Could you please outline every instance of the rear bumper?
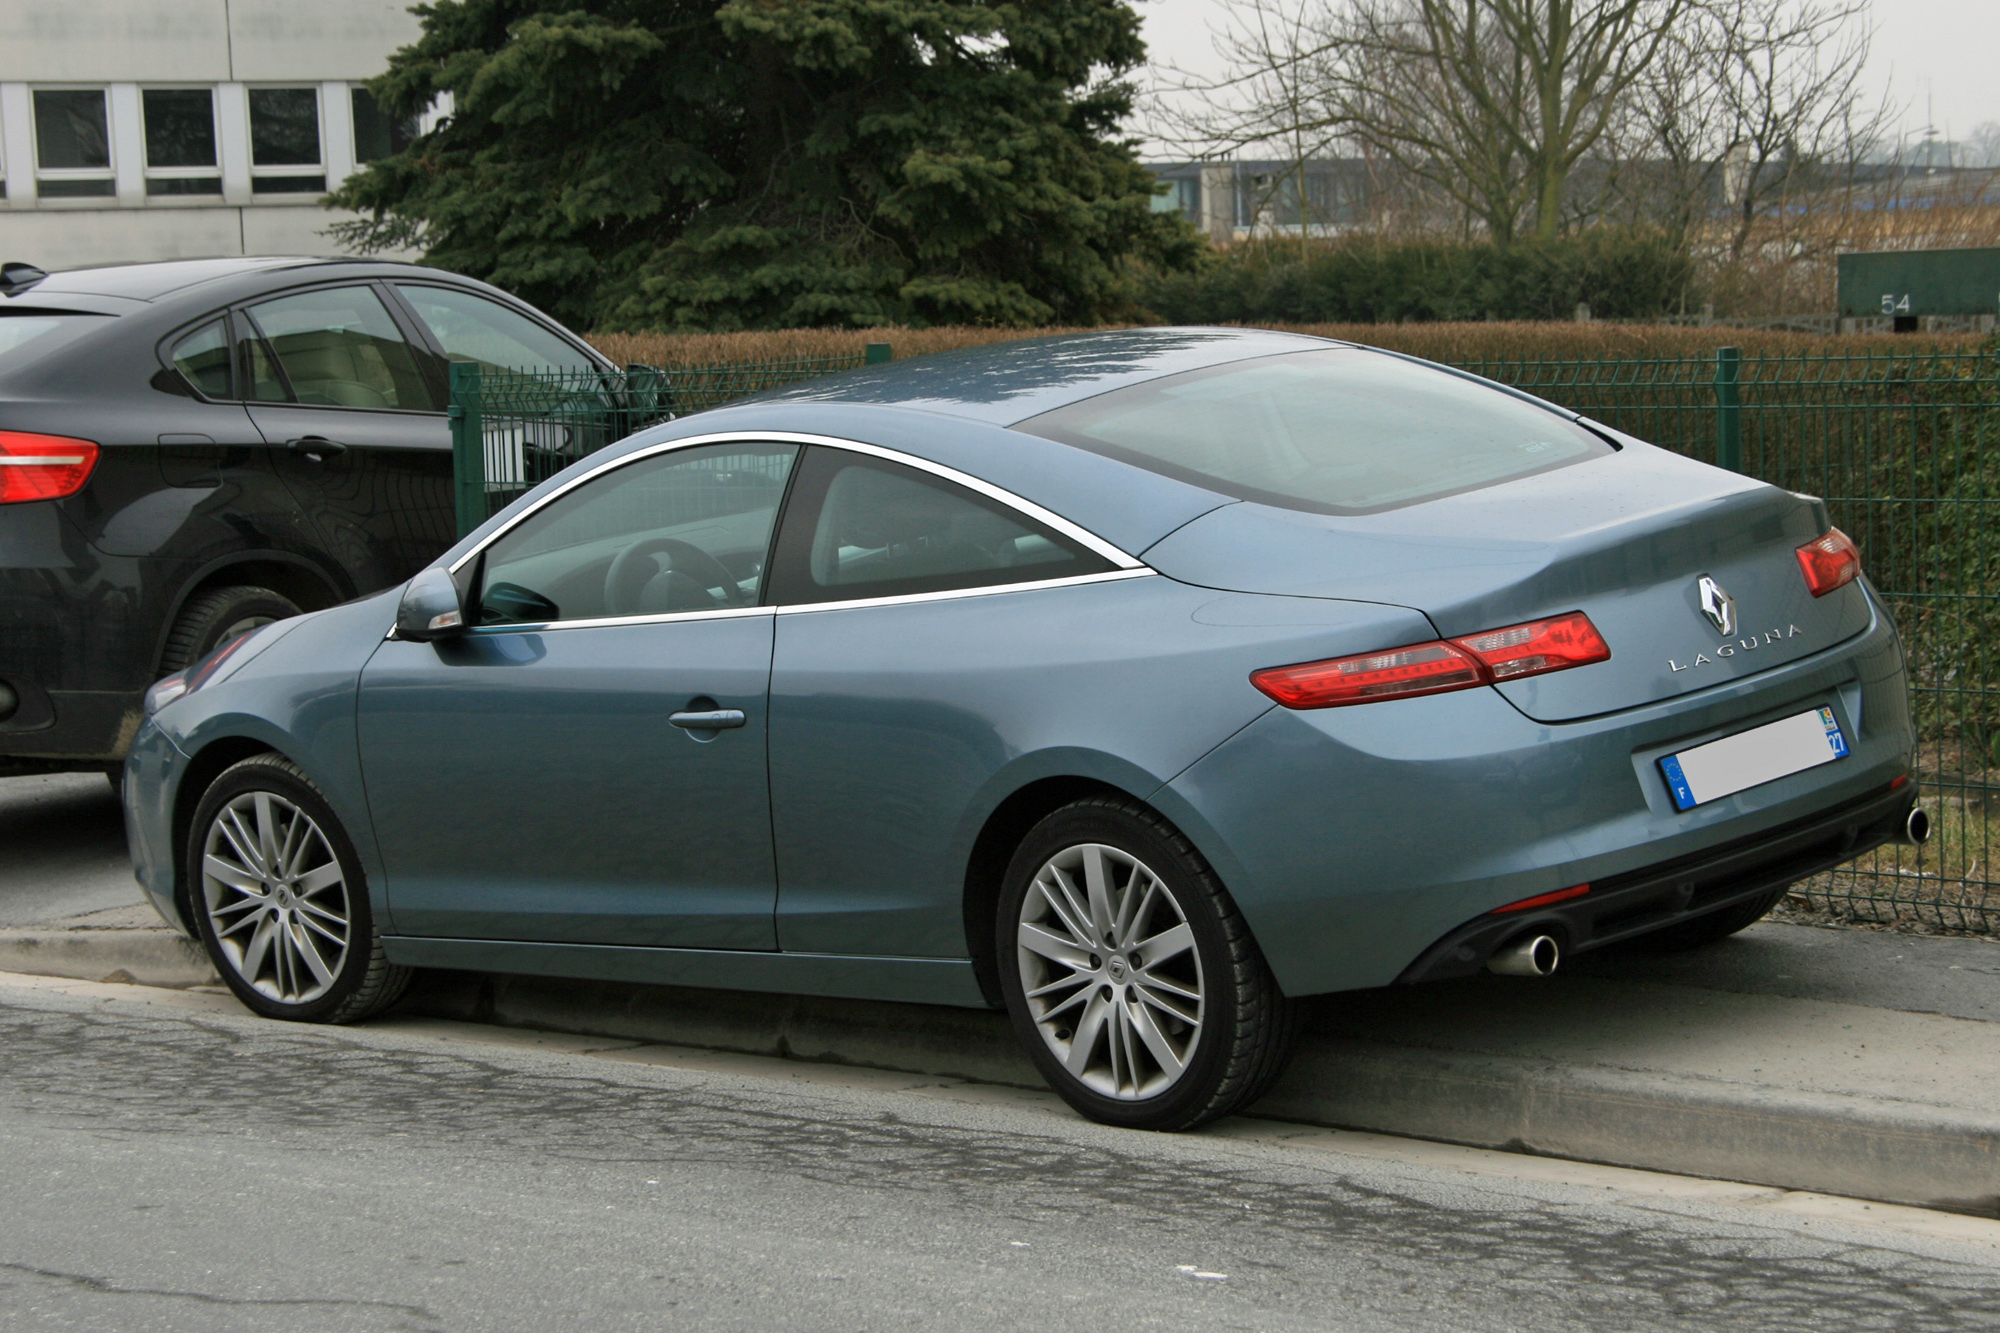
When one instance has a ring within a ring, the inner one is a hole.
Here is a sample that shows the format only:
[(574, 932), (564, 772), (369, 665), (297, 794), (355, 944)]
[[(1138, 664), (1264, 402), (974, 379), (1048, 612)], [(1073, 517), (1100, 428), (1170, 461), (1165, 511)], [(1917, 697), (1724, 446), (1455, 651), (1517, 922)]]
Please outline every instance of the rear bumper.
[(1916, 800), (1915, 784), (1903, 784), (1731, 843), (1594, 883), (1588, 894), (1539, 909), (1478, 917), (1455, 929), (1429, 948), (1396, 979), (1402, 984), (1476, 975), (1498, 949), (1528, 935), (1549, 934), (1560, 940), (1566, 953), (1581, 953), (1645, 935), (1721, 911), (1796, 882), (1887, 843), (1897, 835)]
[[(1892, 626), (1879, 613), (1866, 634), (1752, 678), (1615, 714), (1554, 725), (1530, 720), (1493, 690), (1470, 690), (1315, 712), (1272, 709), (1148, 798), (1194, 842), (1228, 886), (1286, 994), (1301, 995), (1388, 985), (1411, 973), (1443, 939), (1503, 905), (1577, 885), (1637, 886), (1666, 866), (1692, 865), (1844, 814), (1910, 774), (1915, 743), (1902, 657)], [(1816, 707), (1832, 707), (1851, 746), (1848, 757), (1681, 811), (1659, 770), (1659, 757)], [(1761, 883), (1808, 873), (1780, 863)]]

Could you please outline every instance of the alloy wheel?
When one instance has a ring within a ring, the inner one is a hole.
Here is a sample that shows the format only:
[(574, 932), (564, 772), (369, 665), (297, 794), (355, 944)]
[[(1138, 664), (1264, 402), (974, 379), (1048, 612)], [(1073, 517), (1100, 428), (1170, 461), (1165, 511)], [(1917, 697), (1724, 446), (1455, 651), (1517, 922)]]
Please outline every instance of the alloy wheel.
[(1100, 1095), (1130, 1102), (1160, 1095), (1179, 1081), (1193, 1059), (1203, 1031), (1204, 989), (1199, 957), (1185, 911), (1161, 877), (1132, 855), (1108, 844), (1086, 843), (1063, 849), (1044, 863), (1023, 899), (1017, 930), (1017, 955), (1026, 1003), (1043, 1041), (1069, 1074)]
[(305, 1004), (331, 989), (345, 962), (352, 930), (352, 910), (344, 871), (327, 838), (312, 818), (282, 794), (254, 789), (237, 796), (217, 811), (207, 830), (201, 865), (205, 912), (220, 953), (242, 980), (264, 997), (284, 1004)]

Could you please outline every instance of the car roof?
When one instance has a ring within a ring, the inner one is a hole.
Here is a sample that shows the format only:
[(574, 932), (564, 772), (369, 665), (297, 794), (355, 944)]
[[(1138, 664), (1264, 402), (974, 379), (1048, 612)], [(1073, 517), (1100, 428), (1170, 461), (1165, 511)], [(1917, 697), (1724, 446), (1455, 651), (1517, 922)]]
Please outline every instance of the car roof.
[(151, 302), (196, 285), (226, 278), (288, 268), (356, 263), (378, 264), (384, 261), (298, 256), (252, 256), (147, 262), (101, 266), (52, 272), (21, 292), (42, 300), (71, 294), (112, 297)]
[(810, 402), (860, 404), (912, 408), (1007, 426), (1065, 405), (1146, 380), (1259, 356), (1351, 345), (1307, 335), (1268, 330), (1222, 327), (1135, 328), (1020, 340), (924, 356), (796, 385), (751, 400), (761, 404)]

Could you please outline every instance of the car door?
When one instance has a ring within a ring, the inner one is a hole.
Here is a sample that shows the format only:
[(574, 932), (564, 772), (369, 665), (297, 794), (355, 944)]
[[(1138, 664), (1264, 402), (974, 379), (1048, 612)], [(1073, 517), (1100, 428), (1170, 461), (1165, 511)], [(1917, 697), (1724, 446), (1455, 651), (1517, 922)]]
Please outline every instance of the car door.
[(304, 553), (320, 546), (314, 525), (282, 478), (282, 470), (248, 415), (232, 370), (230, 323), (221, 312), (163, 340), (160, 351), (167, 368), (153, 378), (154, 388), (165, 388), (157, 408), (139, 427), (154, 443), (152, 451), (119, 450), (121, 469), (101, 468), (92, 488), (102, 525), (90, 532), (91, 543), (106, 554), (156, 557), (180, 562), (186, 574), (225, 553), (247, 548)]
[(291, 291), (250, 304), (238, 313), (252, 419), (273, 450), (288, 483), (315, 518), (328, 549), (364, 592), (402, 581), (446, 549), (455, 538), (449, 427), (438, 385), (376, 288), (366, 282)]
[(360, 678), (358, 730), (366, 785), (396, 933), (455, 938), (740, 949), (774, 949), (774, 876), (765, 739), (773, 616), (763, 598), (768, 545), (797, 448), (786, 445), (732, 444), (656, 453), (622, 463), (551, 500), (501, 534), (458, 570), (479, 623), (462, 637), (435, 643), (384, 642)]
[(947, 854), (970, 800), (1021, 742), (991, 708), (1028, 680), (1052, 688), (1046, 639), (1102, 603), (1076, 599), (1093, 591), (1070, 582), (1115, 573), (1113, 562), (1074, 538), (1006, 504), (921, 469), (859, 452), (815, 446), (803, 463), (788, 504), (773, 571), (773, 597), (779, 606), (771, 696), (771, 787), (780, 884), (778, 942), (786, 951), (897, 956), (963, 956), (962, 865), (950, 867)]

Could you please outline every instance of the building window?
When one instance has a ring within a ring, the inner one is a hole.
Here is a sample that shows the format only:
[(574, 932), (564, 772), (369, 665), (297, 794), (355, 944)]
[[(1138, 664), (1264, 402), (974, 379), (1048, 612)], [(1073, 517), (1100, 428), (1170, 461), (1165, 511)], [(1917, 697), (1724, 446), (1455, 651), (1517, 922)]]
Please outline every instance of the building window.
[(105, 93), (103, 89), (40, 89), (33, 92), (38, 188), (39, 195), (50, 198), (104, 197), (116, 194), (111, 165)]
[(365, 164), (396, 155), (405, 150), (417, 136), (417, 123), (414, 117), (401, 119), (390, 116), (364, 87), (351, 89), (356, 163)]
[(322, 194), (327, 189), (323, 163), (317, 88), (299, 88), (253, 88), (248, 92), (253, 194)]
[(218, 195), (223, 191), (218, 171), (213, 95), (209, 89), (146, 89), (142, 95), (146, 165), (146, 192), (149, 196)]

